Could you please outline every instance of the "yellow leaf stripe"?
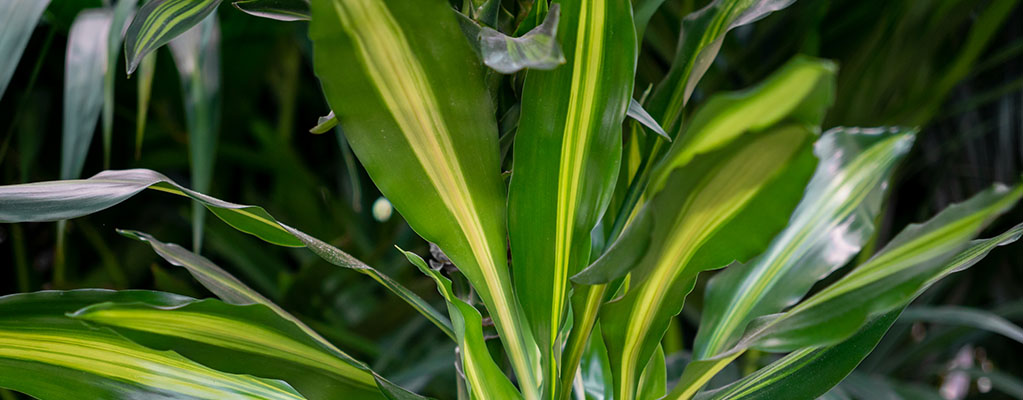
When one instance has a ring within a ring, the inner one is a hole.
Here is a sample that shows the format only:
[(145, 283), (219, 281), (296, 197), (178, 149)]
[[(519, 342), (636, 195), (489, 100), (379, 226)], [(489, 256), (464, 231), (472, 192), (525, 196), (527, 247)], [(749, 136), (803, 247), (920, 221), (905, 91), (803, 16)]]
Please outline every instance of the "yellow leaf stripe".
[[(462, 171), (456, 163), (457, 157), (451, 138), (424, 68), (416, 57), (407, 38), (383, 1), (375, 0), (333, 0), (333, 5), (340, 22), (353, 41), (363, 67), (410, 146), (442, 200), (459, 225), (474, 256), (478, 263), (493, 304), (494, 318), (503, 340), (507, 341), (511, 359), (524, 386), (533, 386), (531, 370), (522, 338), (511, 324), (517, 319), (509, 300), (513, 298), (508, 286), (507, 272), (496, 264), (487, 242), (483, 227)], [(527, 396), (532, 390), (526, 389)]]
[(799, 146), (792, 146), (795, 136), (803, 134), (798, 130), (786, 130), (763, 137), (749, 144), (726, 162), (705, 177), (694, 191), (695, 196), (688, 198), (673, 224), (664, 247), (665, 253), (660, 258), (650, 277), (637, 287), (635, 306), (629, 316), (628, 330), (625, 337), (621, 369), (622, 381), (620, 399), (631, 399), (636, 381), (636, 368), (645, 364), (647, 360), (639, 360), (639, 351), (650, 332), (651, 323), (668, 294), (668, 290), (704, 242), (753, 198), (771, 176), (783, 166), (795, 153)]
[(171, 352), (159, 352), (126, 342), (120, 342), (109, 336), (77, 330), (65, 333), (53, 332), (0, 330), (0, 357), (42, 363), (77, 370), (133, 385), (152, 388), (156, 390), (177, 393), (199, 399), (280, 399), (297, 400), (303, 398), (299, 395), (250, 376), (228, 374), (199, 365)]

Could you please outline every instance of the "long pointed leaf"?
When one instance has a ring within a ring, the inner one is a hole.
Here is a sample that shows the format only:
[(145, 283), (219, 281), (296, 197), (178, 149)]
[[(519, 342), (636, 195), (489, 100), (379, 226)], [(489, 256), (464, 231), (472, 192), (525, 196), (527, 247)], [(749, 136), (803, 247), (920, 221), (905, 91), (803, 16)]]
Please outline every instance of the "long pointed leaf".
[(329, 103), (342, 126), (352, 149), (378, 187), (418, 234), (437, 245), (446, 253), (478, 292), (495, 323), (527, 399), (533, 399), (536, 386), (533, 367), (535, 347), (512, 288), (507, 267), (504, 196), (498, 160), (497, 130), (490, 98), (483, 85), (482, 70), (446, 2), (439, 0), (314, 0), (310, 33), (314, 46), (314, 65)]
[(127, 73), (132, 74), (146, 55), (174, 39), (202, 21), (209, 15), (214, 12), (222, 0), (150, 0), (142, 6), (136, 14), (125, 34), (125, 53)]
[(81, 12), (76, 18), (69, 35), (65, 64), (63, 127), (61, 167), (60, 179), (77, 179), (81, 174), (103, 104), (103, 82), (107, 67), (107, 37), (113, 15), (112, 11), (104, 9), (90, 9)]
[(2, 98), (24, 50), (37, 23), (51, 0), (24, 1), (18, 0), (0, 0), (0, 61), (0, 98)]
[(103, 134), (103, 164), (105, 169), (110, 168), (110, 149), (112, 142), (113, 124), (115, 71), (118, 57), (121, 53), (120, 46), (129, 16), (134, 12), (137, 1), (133, 0), (119, 0), (114, 10), (107, 38), (107, 66), (104, 77), (102, 118)]
[(226, 202), (182, 187), (165, 176), (150, 170), (135, 169), (119, 171), (106, 171), (85, 180), (52, 181), (18, 185), (0, 186), (0, 222), (51, 221), (74, 218), (97, 212), (117, 204), (148, 188), (188, 197), (200, 203), (224, 221), (236, 229), (253, 235), (272, 244), (291, 247), (307, 247), (326, 261), (339, 267), (350, 268), (367, 275), (379, 282), (407, 302), (451, 336), (451, 330), (442, 314), (435, 310), (425, 301), (387, 276), (337, 248), (277, 221), (262, 208)]
[(553, 390), (558, 368), (554, 361), (554, 345), (567, 309), (570, 278), (590, 261), (590, 232), (606, 208), (617, 177), (621, 156), (621, 125), (631, 98), (636, 52), (636, 45), (629, 2), (624, 0), (597, 0), (585, 2), (566, 1), (553, 4), (548, 19), (560, 8), (562, 15), (557, 39), (563, 44), (568, 64), (552, 71), (529, 71), (525, 81), (519, 128), (516, 134), (512, 176), (509, 189), (508, 216), (516, 289), (543, 355), (547, 390)]
[(301, 395), (282, 382), (226, 373), (203, 366), (172, 352), (155, 350), (141, 346), (107, 330), (90, 328), (64, 314), (95, 303), (110, 301), (130, 302), (141, 301), (167, 305), (186, 299), (179, 296), (156, 292), (138, 291), (115, 292), (103, 290), (81, 290), (65, 292), (42, 292), (11, 295), (0, 298), (0, 386), (25, 393), (43, 400), (60, 400), (70, 398), (228, 399), (303, 399)]
[(248, 14), (259, 17), (268, 18), (281, 21), (308, 21), (310, 18), (310, 7), (309, 0), (243, 0), (239, 1), (235, 1), (231, 4), (239, 10)]

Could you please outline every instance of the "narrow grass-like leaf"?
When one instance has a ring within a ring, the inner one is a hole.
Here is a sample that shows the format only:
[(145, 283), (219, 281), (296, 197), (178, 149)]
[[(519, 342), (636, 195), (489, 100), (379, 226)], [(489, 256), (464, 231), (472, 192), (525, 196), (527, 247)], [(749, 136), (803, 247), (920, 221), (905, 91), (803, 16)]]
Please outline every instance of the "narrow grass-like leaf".
[(924, 224), (908, 226), (875, 256), (840, 279), (784, 313), (766, 316), (754, 321), (745, 336), (734, 346), (711, 357), (692, 362), (687, 366), (679, 383), (667, 399), (689, 399), (720, 370), (750, 347), (771, 351), (793, 351), (810, 347), (835, 345), (850, 337), (870, 320), (906, 305), (933, 283), (949, 274), (972, 266), (996, 247), (1015, 242), (1023, 233), (1023, 223), (993, 238), (970, 241), (985, 225), (1017, 203), (1023, 192), (1021, 186), (1012, 189), (997, 185), (963, 203), (949, 207)]
[(309, 33), (314, 45), (314, 66), (332, 110), (336, 113), (351, 147), (377, 186), (416, 232), (429, 241), (437, 244), (469, 280), (490, 312), (527, 400), (535, 399), (534, 344), (512, 288), (507, 265), (505, 195), (500, 173), (497, 131), (490, 97), (483, 85), (483, 73), (447, 2), (440, 0), (316, 0), (312, 2), (313, 17)]
[(201, 363), (221, 371), (281, 379), (291, 384), (304, 395), (311, 398), (323, 398), (384, 399), (366, 366), (307, 333), (305, 328), (264, 304), (234, 305), (211, 299), (198, 301), (190, 300), (169, 305), (163, 304), (108, 302), (88, 306), (69, 315), (73, 318), (110, 328), (135, 342), (150, 348), (172, 350)]
[(548, 20), (560, 9), (563, 15), (557, 38), (564, 46), (568, 64), (552, 71), (529, 71), (524, 86), (522, 108), (515, 140), (514, 160), (508, 200), (508, 219), (516, 290), (541, 349), (544, 363), (546, 390), (554, 390), (558, 368), (554, 360), (555, 342), (568, 306), (569, 278), (590, 261), (590, 232), (606, 208), (615, 184), (621, 157), (621, 125), (631, 98), (636, 54), (636, 45), (629, 2), (622, 0), (597, 0), (588, 2), (554, 2)]
[(234, 7), (241, 11), (254, 16), (282, 21), (308, 21), (310, 18), (310, 7), (309, 0), (242, 0), (231, 3)]
[(489, 27), (481, 27), (477, 37), (482, 58), (485, 65), (503, 74), (511, 74), (524, 69), (551, 70), (567, 62), (557, 38), (560, 11), (559, 4), (555, 3), (551, 7), (542, 24), (520, 37), (511, 37)]
[[(212, 14), (203, 21), (170, 42), (169, 46), (181, 79), (188, 134), (190, 170), (192, 187), (199, 192), (208, 192), (211, 186), (220, 121), (220, 62), (219, 58), (220, 46), (220, 29), (216, 15)], [(203, 232), (206, 214), (201, 205), (194, 203), (192, 213), (193, 235), (192, 248), (197, 252), (201, 250)]]
[[(683, 21), (675, 56), (667, 76), (657, 85), (647, 108), (670, 134), (675, 135), (683, 109), (696, 86), (715, 58), (727, 32), (737, 27), (754, 22), (793, 3), (796, 0), (715, 0), (704, 8), (687, 16)], [(656, 9), (656, 3), (664, 0), (652, 0), (654, 4), (644, 4), (640, 11), (638, 27), (642, 28)]]
[(113, 15), (112, 10), (102, 9), (90, 9), (82, 11), (76, 18), (69, 34), (65, 63), (62, 153), (60, 179), (77, 179), (81, 174), (103, 103), (103, 80), (108, 66), (107, 39)]
[(522, 395), (516, 389), (493, 359), (487, 347), (482, 328), (482, 317), (476, 309), (455, 295), (451, 281), (436, 270), (430, 268), (422, 258), (415, 254), (399, 249), (408, 260), (428, 276), (434, 280), (441, 295), (445, 298), (456, 336), (456, 340), (461, 357), (465, 378), (473, 399), (488, 400), (506, 400), (521, 399)]
[[(175, 244), (167, 244), (159, 241), (147, 234), (135, 231), (119, 231), (122, 235), (149, 243), (155, 252), (171, 264), (183, 267), (206, 288), (228, 303), (239, 305), (257, 304), (265, 306), (276, 315), (295, 326), (289, 330), (296, 329), (302, 333), (297, 336), (310, 343), (316, 343), (321, 350), (329, 352), (331, 356), (338, 359), (349, 367), (336, 371), (344, 377), (365, 386), (375, 379), (381, 391), (389, 394), (397, 394), (399, 398), (418, 399), (418, 396), (406, 391), (376, 374), (365, 365), (346, 354), (295, 317), (202, 256), (187, 250)], [(380, 282), (389, 289), (404, 293), (403, 298), (431, 310), (422, 299), (387, 278), (388, 283)], [(303, 235), (305, 240), (310, 240), (310, 248), (325, 244), (300, 232), (295, 231), (297, 235)], [(435, 321), (440, 327), (450, 323), (443, 316), (439, 316), (443, 322)], [(325, 250), (321, 248), (312, 250), (318, 254)], [(344, 256), (355, 262), (359, 262), (345, 253)], [(405, 298), (411, 295), (414, 299)]]
[(744, 332), (748, 323), (756, 317), (777, 312), (801, 299), (817, 281), (843, 265), (856, 254), (874, 232), (873, 222), (879, 211), (889, 176), (913, 143), (913, 134), (896, 131), (876, 130), (839, 130), (828, 132), (816, 145), (815, 153), (821, 161), (786, 229), (774, 239), (766, 252), (747, 265), (735, 265), (712, 278), (708, 284), (705, 307), (694, 345), (694, 359), (707, 358), (729, 348)]
[(262, 208), (226, 202), (182, 187), (163, 175), (150, 170), (136, 169), (119, 171), (106, 171), (86, 180), (52, 181), (18, 185), (0, 186), (0, 222), (54, 221), (79, 217), (103, 210), (119, 203), (148, 188), (188, 197), (198, 202), (234, 228), (276, 245), (291, 247), (307, 247), (326, 261), (337, 266), (353, 269), (369, 276), (386, 287), (411, 305), (451, 336), (451, 330), (444, 317), (422, 299), (387, 276), (338, 249), (276, 220)]
[(157, 49), (201, 22), (219, 6), (222, 0), (150, 0), (141, 7), (133, 19), (125, 35), (125, 54), (127, 72), (130, 76), (140, 64), (144, 56)]
[(955, 306), (914, 306), (906, 309), (900, 318), (900, 322), (920, 321), (934, 323), (964, 326), (981, 329), (1000, 334), (1019, 343), (1023, 344), (1023, 328), (992, 312), (980, 309)]
[(51, 0), (24, 1), (20, 0), (0, 0), (0, 61), (0, 98), (2, 98), (8, 84), (20, 60), (22, 54), (36, 25)]
[[(650, 235), (650, 244), (636, 264), (618, 271), (632, 271), (629, 289), (623, 298), (605, 305), (601, 312), (601, 324), (616, 373), (617, 399), (633, 399), (641, 371), (657, 347), (670, 319), (679, 312), (700, 271), (721, 267), (737, 259), (747, 259), (760, 251), (769, 239), (784, 226), (785, 220), (778, 215), (788, 215), (798, 200), (798, 192), (793, 190), (805, 184), (813, 167), (813, 160), (809, 150), (812, 133), (805, 127), (788, 125), (760, 134), (752, 134), (720, 150), (699, 156), (670, 177), (664, 189), (652, 198), (641, 213), (650, 213), (650, 232), (637, 231), (633, 234)], [(616, 274), (601, 274), (606, 279), (614, 279)], [(584, 274), (597, 273), (587, 269)]]
[(665, 132), (657, 121), (643, 108), (641, 104), (634, 99), (631, 99), (627, 111), (627, 116), (632, 118), (665, 139), (671, 142), (671, 137)]
[(155, 74), (156, 58), (158, 53), (152, 52), (143, 58), (138, 71), (137, 78), (137, 85), (138, 101), (136, 115), (135, 156), (136, 160), (140, 158), (147, 118), (153, 79)]
[(0, 386), (25, 393), (43, 400), (75, 398), (228, 399), (304, 399), (293, 389), (282, 382), (214, 370), (169, 351), (159, 351), (141, 346), (107, 330), (90, 328), (80, 322), (65, 315), (92, 304), (109, 301), (136, 302), (170, 305), (188, 298), (159, 292), (137, 291), (117, 292), (93, 289), (63, 292), (52, 291), (11, 295), (0, 298)]
[(112, 140), (114, 103), (114, 89), (115, 73), (118, 57), (121, 53), (120, 47), (127, 21), (130, 16), (135, 10), (136, 0), (119, 0), (114, 10), (112, 19), (107, 36), (107, 66), (104, 77), (103, 96), (102, 125), (103, 129), (103, 161), (104, 169), (110, 169), (110, 149)]

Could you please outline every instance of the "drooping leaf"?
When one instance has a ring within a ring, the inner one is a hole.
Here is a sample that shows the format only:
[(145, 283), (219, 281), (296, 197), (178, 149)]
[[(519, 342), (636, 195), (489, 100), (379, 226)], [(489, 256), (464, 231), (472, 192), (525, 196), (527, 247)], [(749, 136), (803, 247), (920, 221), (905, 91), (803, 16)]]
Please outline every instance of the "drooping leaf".
[(83, 11), (77, 16), (69, 34), (65, 62), (63, 124), (63, 130), (60, 179), (77, 179), (81, 174), (103, 103), (103, 80), (108, 66), (107, 39), (113, 15), (112, 10), (102, 9), (89, 9)]
[(825, 135), (816, 145), (815, 153), (821, 161), (788, 225), (763, 254), (747, 265), (735, 265), (712, 278), (706, 288), (705, 305), (693, 350), (694, 359), (708, 358), (732, 346), (744, 332), (748, 323), (759, 316), (778, 312), (800, 300), (816, 282), (843, 265), (856, 254), (874, 232), (873, 223), (880, 209), (889, 176), (913, 143), (913, 133), (881, 130), (838, 130)]
[[(554, 3), (548, 16), (549, 21), (560, 9), (563, 14), (557, 38), (564, 46), (568, 64), (552, 71), (529, 70), (524, 85), (522, 107), (516, 134), (512, 176), (509, 187), (508, 220), (516, 289), (543, 356), (546, 382), (556, 382), (557, 367), (554, 362), (553, 347), (567, 309), (570, 278), (590, 261), (590, 232), (606, 207), (617, 177), (621, 154), (621, 125), (632, 94), (636, 48), (629, 1), (622, 0), (598, 0), (584, 3), (574, 2)], [(545, 390), (555, 390), (552, 383)]]
[(160, 305), (168, 305), (189, 299), (166, 293), (143, 291), (114, 291), (91, 289), (64, 292), (50, 291), (10, 295), (0, 298), (0, 386), (25, 393), (43, 400), (59, 400), (71, 398), (226, 399), (304, 399), (293, 389), (283, 382), (221, 372), (199, 364), (173, 352), (153, 350), (130, 341), (108, 330), (91, 328), (65, 314), (100, 302), (143, 302)]
[[(683, 109), (696, 86), (717, 55), (726, 33), (734, 28), (754, 22), (793, 3), (796, 0), (715, 0), (704, 8), (689, 15), (683, 20), (675, 56), (668, 74), (656, 87), (646, 109), (651, 113), (673, 137), (677, 134), (677, 128)], [(662, 0), (649, 0), (639, 9), (642, 13), (637, 15), (637, 27), (642, 28)]]
[(639, 102), (634, 99), (631, 99), (627, 112), (627, 116), (632, 118), (665, 139), (671, 142), (671, 138), (653, 118), (642, 106)]
[(913, 306), (906, 309), (900, 318), (901, 322), (920, 321), (933, 323), (965, 326), (997, 333), (1023, 344), (1023, 328), (992, 312), (980, 309), (966, 307), (952, 306)]
[[(262, 305), (285, 322), (277, 323), (282, 331), (288, 331), (294, 339), (315, 344), (316, 348), (341, 361), (345, 365), (330, 367), (343, 378), (359, 384), (364, 389), (375, 380), (380, 390), (393, 398), (404, 399), (422, 399), (385, 379), (335, 346), (298, 319), (268, 299), (246, 285), (207, 259), (180, 246), (161, 242), (151, 236), (141, 232), (120, 230), (121, 235), (149, 243), (155, 252), (171, 264), (185, 268), (201, 284), (227, 303), (238, 305)], [(424, 301), (388, 278), (388, 283), (381, 282), (386, 287), (415, 297), (409, 301), (417, 301), (432, 311)], [(140, 317), (128, 317), (120, 324), (135, 324)], [(316, 239), (304, 235), (305, 239), (311, 242), (310, 247), (316, 246)], [(440, 317), (444, 322), (434, 321), (442, 326), (449, 323), (446, 318)], [(291, 376), (285, 379), (298, 385)], [(318, 386), (314, 389), (318, 392), (326, 389)], [(301, 385), (314, 385), (313, 381)], [(322, 249), (312, 251), (319, 254)], [(159, 331), (168, 333), (165, 329)], [(118, 325), (112, 322), (106, 323)]]
[(712, 357), (692, 362), (688, 365), (676, 387), (667, 398), (672, 399), (690, 399), (712, 377), (726, 365), (751, 347), (769, 351), (792, 351), (811, 347), (836, 345), (854, 334), (870, 320), (905, 306), (925, 289), (948, 274), (970, 267), (984, 257), (994, 248), (1014, 242), (1023, 234), (1023, 223), (993, 238), (970, 241), (986, 224), (1016, 204), (1023, 193), (1023, 186), (1012, 189), (997, 185), (963, 203), (949, 207), (925, 223), (907, 227), (875, 256), (840, 279), (784, 313), (766, 316), (754, 321), (745, 336), (735, 346)]
[(163, 175), (150, 170), (135, 169), (119, 171), (105, 171), (89, 179), (42, 182), (19, 185), (0, 186), (0, 222), (54, 221), (79, 217), (103, 210), (119, 203), (148, 188), (188, 197), (200, 203), (229, 225), (275, 245), (291, 247), (307, 247), (326, 261), (340, 267), (353, 269), (369, 276), (386, 287), (407, 302), (450, 335), (451, 331), (442, 315), (422, 299), (387, 276), (337, 248), (277, 221), (261, 207), (242, 205), (227, 202), (184, 188)]
[(430, 242), (436, 243), (470, 281), (489, 311), (514, 368), (525, 397), (532, 400), (537, 386), (533, 373), (535, 347), (512, 289), (507, 264), (505, 221), (505, 198), (498, 160), (497, 130), (490, 98), (483, 84), (483, 74), (447, 2), (440, 0), (316, 0), (311, 3), (313, 16), (309, 33), (314, 45), (314, 66), (330, 106), (335, 113), (354, 152), (380, 190), (417, 233)]
[(118, 57), (121, 53), (120, 48), (121, 43), (128, 19), (135, 9), (136, 0), (119, 0), (114, 10), (107, 37), (107, 67), (105, 72), (103, 86), (103, 106), (102, 115), (103, 137), (103, 151), (104, 169), (110, 169), (110, 149), (112, 141), (114, 102), (114, 89), (115, 73)]
[(477, 38), (482, 58), (485, 65), (503, 74), (511, 74), (523, 69), (546, 70), (551, 70), (565, 63), (566, 59), (557, 37), (560, 12), (559, 4), (555, 3), (551, 7), (543, 23), (520, 37), (511, 37), (489, 27), (480, 28)]
[[(700, 271), (721, 267), (737, 259), (747, 259), (763, 249), (769, 239), (784, 226), (785, 218), (798, 201), (798, 190), (807, 180), (814, 164), (810, 149), (812, 134), (805, 126), (788, 125), (740, 139), (720, 150), (699, 156), (671, 176), (663, 190), (653, 197), (640, 213), (649, 213), (650, 231), (635, 230), (627, 233), (650, 236), (650, 244), (634, 265), (614, 266), (615, 273), (586, 270), (582, 273), (614, 280), (618, 274), (632, 271), (628, 291), (621, 299), (605, 304), (601, 312), (601, 324), (616, 374), (617, 399), (632, 399), (640, 373), (659, 344), (671, 318), (679, 312)], [(599, 263), (590, 268), (613, 265)]]
[(415, 254), (399, 249), (406, 258), (422, 272), (434, 280), (441, 295), (445, 298), (456, 336), (466, 382), (474, 399), (487, 400), (521, 399), (522, 395), (516, 389), (493, 359), (487, 347), (482, 328), (482, 317), (476, 309), (458, 297), (453, 291), (451, 281), (436, 270), (430, 268), (422, 258)]
[(323, 398), (384, 399), (378, 390), (373, 376), (365, 365), (310, 336), (293, 321), (282, 317), (278, 312), (263, 304), (233, 305), (212, 299), (190, 300), (169, 304), (106, 302), (89, 306), (72, 313), (70, 317), (96, 325), (108, 327), (137, 343), (155, 349), (175, 351), (189, 358), (221, 371), (280, 379), (288, 382), (305, 396), (311, 398)]
[[(208, 192), (211, 186), (220, 121), (220, 28), (215, 14), (211, 14), (202, 22), (189, 29), (170, 42), (169, 46), (181, 79), (188, 134), (190, 172), (193, 188), (200, 192)], [(201, 205), (194, 203), (192, 213), (193, 241), (192, 248), (198, 252), (201, 248), (206, 214)]]
[(1, 99), (18, 64), (31, 35), (43, 12), (51, 0), (22, 1), (18, 0), (1, 0), (0, 5), (0, 61), (0, 97)]
[(308, 21), (310, 18), (310, 7), (309, 0), (242, 0), (231, 3), (234, 7), (241, 11), (254, 16), (282, 21)]
[(201, 22), (219, 6), (222, 0), (150, 0), (141, 7), (133, 19), (125, 34), (125, 53), (127, 73), (132, 74), (142, 61), (143, 57), (182, 34)]

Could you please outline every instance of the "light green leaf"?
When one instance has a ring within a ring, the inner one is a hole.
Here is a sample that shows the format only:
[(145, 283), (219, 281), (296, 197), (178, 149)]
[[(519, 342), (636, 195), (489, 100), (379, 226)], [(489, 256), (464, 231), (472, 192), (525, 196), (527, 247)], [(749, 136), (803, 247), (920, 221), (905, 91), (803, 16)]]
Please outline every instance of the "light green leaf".
[(153, 79), (155, 74), (156, 58), (158, 53), (152, 52), (143, 58), (138, 70), (137, 79), (137, 83), (138, 101), (136, 115), (135, 156), (136, 160), (140, 158), (142, 145), (146, 124)]
[(558, 366), (555, 361), (555, 343), (567, 311), (569, 296), (569, 278), (590, 262), (590, 232), (606, 208), (617, 177), (621, 156), (621, 127), (632, 93), (636, 48), (629, 1), (624, 0), (599, 0), (586, 2), (554, 2), (546, 21), (563, 12), (557, 38), (563, 45), (568, 64), (552, 71), (528, 71), (524, 85), (522, 107), (515, 139), (513, 167), (508, 199), (508, 220), (516, 289), (541, 350), (547, 391), (556, 389)]
[(276, 220), (262, 208), (226, 202), (182, 187), (168, 178), (151, 170), (135, 169), (119, 171), (105, 171), (89, 179), (42, 182), (19, 185), (0, 186), (0, 222), (17, 222), (50, 221), (74, 218), (97, 212), (117, 204), (148, 188), (188, 197), (197, 201), (234, 228), (276, 245), (291, 247), (307, 247), (326, 261), (339, 267), (350, 268), (367, 275), (391, 290), (451, 336), (451, 330), (445, 318), (425, 301), (384, 274), (336, 248)]
[(639, 102), (634, 99), (631, 99), (627, 112), (627, 116), (632, 118), (665, 139), (670, 142), (671, 138), (653, 118), (642, 106)]
[(319, 134), (325, 133), (331, 130), (336, 127), (339, 121), (337, 119), (333, 111), (331, 111), (328, 115), (318, 118), (317, 125), (310, 129), (310, 133)]
[(141, 62), (144, 56), (157, 49), (201, 22), (219, 6), (222, 0), (150, 0), (142, 6), (136, 14), (125, 34), (125, 54), (127, 71), (129, 75), (134, 72)]
[(906, 309), (900, 318), (900, 322), (924, 321), (925, 322), (965, 326), (997, 333), (1023, 344), (1023, 328), (992, 312), (980, 309), (954, 306), (914, 306)]
[(110, 169), (110, 149), (112, 140), (113, 124), (115, 71), (125, 28), (129, 17), (135, 11), (136, 0), (119, 0), (114, 10), (107, 37), (107, 66), (104, 77), (102, 118), (103, 134), (103, 151), (104, 169)]
[(480, 51), (485, 65), (503, 74), (511, 74), (523, 69), (550, 70), (564, 64), (566, 60), (557, 37), (560, 11), (559, 4), (555, 3), (551, 7), (542, 24), (520, 37), (511, 37), (489, 27), (482, 27), (477, 35)]
[(83, 11), (76, 17), (69, 34), (65, 62), (63, 124), (63, 130), (60, 179), (77, 179), (81, 174), (103, 103), (103, 81), (108, 66), (107, 39), (113, 15), (112, 10), (102, 9), (89, 9)]
[(189, 299), (160, 292), (136, 291), (119, 292), (92, 289), (65, 292), (53, 291), (11, 295), (0, 298), (0, 386), (25, 393), (43, 400), (61, 400), (71, 398), (96, 398), (201, 399), (280, 399), (295, 400), (304, 398), (283, 382), (227, 373), (208, 368), (173, 352), (146, 348), (108, 330), (91, 328), (65, 315), (92, 304), (109, 301), (128, 302), (144, 302), (159, 305), (169, 305)]
[(20, 60), (22, 54), (36, 25), (51, 0), (24, 1), (20, 0), (0, 0), (0, 61), (0, 98), (2, 98), (8, 84)]
[[(727, 32), (737, 27), (754, 22), (793, 3), (796, 0), (715, 0), (706, 7), (687, 16), (683, 20), (675, 57), (667, 76), (657, 86), (646, 108), (658, 120), (669, 134), (676, 135), (683, 109), (696, 86), (715, 58)], [(643, 29), (661, 0), (647, 0), (638, 8), (637, 27)]]
[(748, 323), (757, 317), (778, 312), (800, 300), (816, 282), (843, 265), (856, 254), (874, 232), (873, 223), (880, 209), (889, 176), (913, 143), (914, 134), (897, 131), (838, 129), (826, 133), (816, 145), (815, 153), (821, 161), (800, 202), (784, 231), (774, 239), (765, 252), (747, 265), (735, 265), (712, 278), (708, 283), (704, 310), (694, 344), (694, 359), (708, 358), (732, 346), (744, 332)]
[(242, 0), (231, 3), (234, 7), (241, 11), (254, 16), (282, 21), (308, 21), (310, 18), (310, 7), (309, 0)]
[[(220, 46), (220, 29), (216, 14), (212, 14), (202, 22), (196, 25), (170, 42), (169, 46), (181, 79), (188, 135), (190, 170), (193, 189), (201, 192), (208, 192), (211, 187), (220, 120), (220, 62), (219, 58)], [(192, 248), (198, 253), (201, 249), (205, 219), (206, 214), (201, 205), (193, 204), (192, 218), (193, 230), (193, 241)]]
[(497, 129), (490, 97), (483, 84), (483, 73), (447, 2), (440, 0), (316, 0), (312, 2), (313, 17), (309, 33), (314, 45), (314, 65), (330, 106), (338, 118), (352, 149), (380, 190), (421, 237), (436, 244), (448, 255), (477, 291), (493, 319), (527, 400), (533, 400), (537, 386), (534, 375), (535, 347), (512, 288), (507, 265), (505, 196), (498, 156)]
[(451, 281), (439, 272), (429, 267), (419, 255), (399, 249), (409, 261), (434, 280), (441, 295), (445, 298), (457, 338), (456, 340), (461, 357), (465, 379), (473, 399), (486, 400), (504, 400), (521, 399), (522, 395), (516, 389), (493, 359), (487, 347), (482, 328), (482, 318), (479, 312), (468, 303), (457, 297), (453, 290)]

